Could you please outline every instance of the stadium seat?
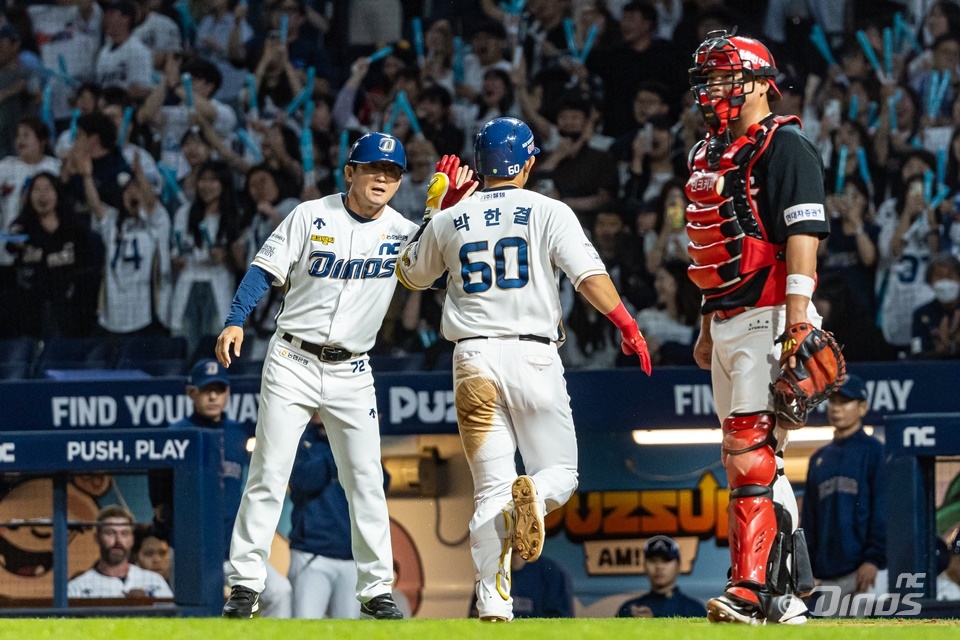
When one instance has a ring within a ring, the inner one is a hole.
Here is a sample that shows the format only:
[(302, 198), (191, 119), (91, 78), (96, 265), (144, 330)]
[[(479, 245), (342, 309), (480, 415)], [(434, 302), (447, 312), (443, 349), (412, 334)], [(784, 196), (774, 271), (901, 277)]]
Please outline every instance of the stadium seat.
[(191, 364), (205, 358), (211, 358), (215, 357), (215, 350), (218, 336), (214, 335), (205, 335), (200, 337), (196, 347), (190, 358)]
[(378, 372), (397, 372), (420, 371), (424, 369), (424, 365), (425, 357), (423, 353), (412, 353), (404, 356), (370, 355), (370, 365), (373, 371)]
[(163, 358), (153, 359), (129, 358), (119, 357), (115, 365), (115, 369), (120, 370), (142, 370), (154, 377), (182, 377), (186, 375), (188, 367), (187, 361), (183, 358)]
[(29, 377), (38, 349), (38, 342), (32, 338), (23, 337), (19, 338), (0, 340), (0, 379), (6, 380)]
[(149, 361), (154, 360), (184, 360), (187, 355), (187, 341), (185, 337), (179, 336), (175, 337), (159, 336), (141, 337), (124, 337), (118, 342), (117, 353), (117, 360)]
[(24, 379), (28, 378), (31, 370), (31, 363), (26, 360), (21, 362), (16, 362), (0, 363), (0, 380), (6, 381)]
[(39, 377), (43, 377), (43, 371), (50, 369), (68, 370), (75, 369), (112, 368), (115, 358), (115, 343), (107, 338), (71, 338), (55, 337), (46, 341), (36, 364), (35, 371)]

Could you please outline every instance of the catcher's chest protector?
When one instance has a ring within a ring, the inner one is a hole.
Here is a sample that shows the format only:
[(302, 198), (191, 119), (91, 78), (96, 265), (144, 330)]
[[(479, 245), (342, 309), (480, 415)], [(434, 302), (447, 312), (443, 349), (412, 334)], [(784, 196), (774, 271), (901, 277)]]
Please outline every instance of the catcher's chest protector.
[[(693, 262), (688, 271), (690, 277), (707, 298), (719, 297), (736, 289), (744, 281), (744, 277), (764, 267), (775, 266), (773, 277), (779, 281), (785, 278), (784, 245), (769, 243), (766, 229), (759, 215), (756, 201), (750, 187), (753, 168), (768, 146), (776, 129), (786, 123), (800, 121), (794, 116), (773, 118), (764, 125), (756, 124), (729, 146), (714, 164), (709, 158), (710, 140), (703, 141), (695, 148), (691, 164), (691, 176), (686, 185), (686, 193), (691, 202), (686, 211), (689, 254)], [(766, 287), (758, 306), (778, 304), (784, 301), (785, 293), (782, 287)]]

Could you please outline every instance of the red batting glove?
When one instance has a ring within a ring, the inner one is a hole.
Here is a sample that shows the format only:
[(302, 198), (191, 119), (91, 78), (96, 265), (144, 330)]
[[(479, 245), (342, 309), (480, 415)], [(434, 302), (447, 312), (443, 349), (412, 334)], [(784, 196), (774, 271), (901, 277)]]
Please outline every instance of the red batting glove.
[(440, 205), (441, 210), (451, 207), (458, 203), (471, 188), (475, 188), (480, 184), (475, 180), (467, 180), (458, 189), (456, 186), (458, 171), (460, 167), (460, 160), (458, 156), (454, 155), (444, 155), (442, 159), (436, 164), (436, 172), (445, 173), (449, 180), (449, 185)]
[(649, 377), (652, 373), (652, 364), (647, 344), (638, 327), (636, 321), (629, 315), (622, 302), (615, 309), (605, 316), (618, 327), (622, 335), (621, 349), (625, 355), (635, 354), (639, 356), (642, 371)]

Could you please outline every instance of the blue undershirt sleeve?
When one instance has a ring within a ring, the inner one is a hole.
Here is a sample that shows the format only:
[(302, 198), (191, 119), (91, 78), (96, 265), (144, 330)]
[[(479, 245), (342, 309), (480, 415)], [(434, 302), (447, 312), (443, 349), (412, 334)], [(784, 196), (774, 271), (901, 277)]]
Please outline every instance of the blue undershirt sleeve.
[(233, 300), (224, 326), (243, 326), (247, 317), (262, 297), (269, 289), (272, 276), (259, 266), (253, 265), (247, 271), (240, 284)]

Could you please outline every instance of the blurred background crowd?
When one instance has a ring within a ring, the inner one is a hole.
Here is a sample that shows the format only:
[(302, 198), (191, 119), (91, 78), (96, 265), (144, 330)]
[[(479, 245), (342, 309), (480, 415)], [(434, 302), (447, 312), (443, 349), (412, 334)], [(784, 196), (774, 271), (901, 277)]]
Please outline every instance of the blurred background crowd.
[[(342, 167), (348, 146), (366, 131), (388, 131), (405, 143), (409, 169), (391, 206), (419, 223), (433, 166), (442, 154), (458, 154), (471, 165), (473, 136), (485, 121), (508, 114), (529, 122), (542, 149), (529, 188), (563, 200), (576, 212), (650, 344), (656, 365), (690, 365), (698, 327), (699, 294), (688, 278), (684, 219), (687, 152), (704, 133), (687, 80), (692, 53), (710, 31), (735, 28), (768, 44), (780, 69), (778, 114), (798, 114), (823, 157), (832, 234), (821, 246), (815, 303), (851, 361), (960, 357), (960, 4), (951, 0), (463, 0), (153, 0), (0, 2), (0, 338), (181, 336), (197, 358), (221, 328), (236, 286), (263, 240), (298, 203), (344, 190)], [(448, 366), (452, 346), (438, 333), (443, 291), (410, 293), (400, 288), (381, 332), (375, 355), (426, 370)], [(568, 368), (616, 367), (620, 340), (614, 328), (564, 283), (564, 323), (568, 344), (561, 352)], [(246, 358), (257, 360), (271, 334), (283, 291), (271, 291), (250, 319)]]

